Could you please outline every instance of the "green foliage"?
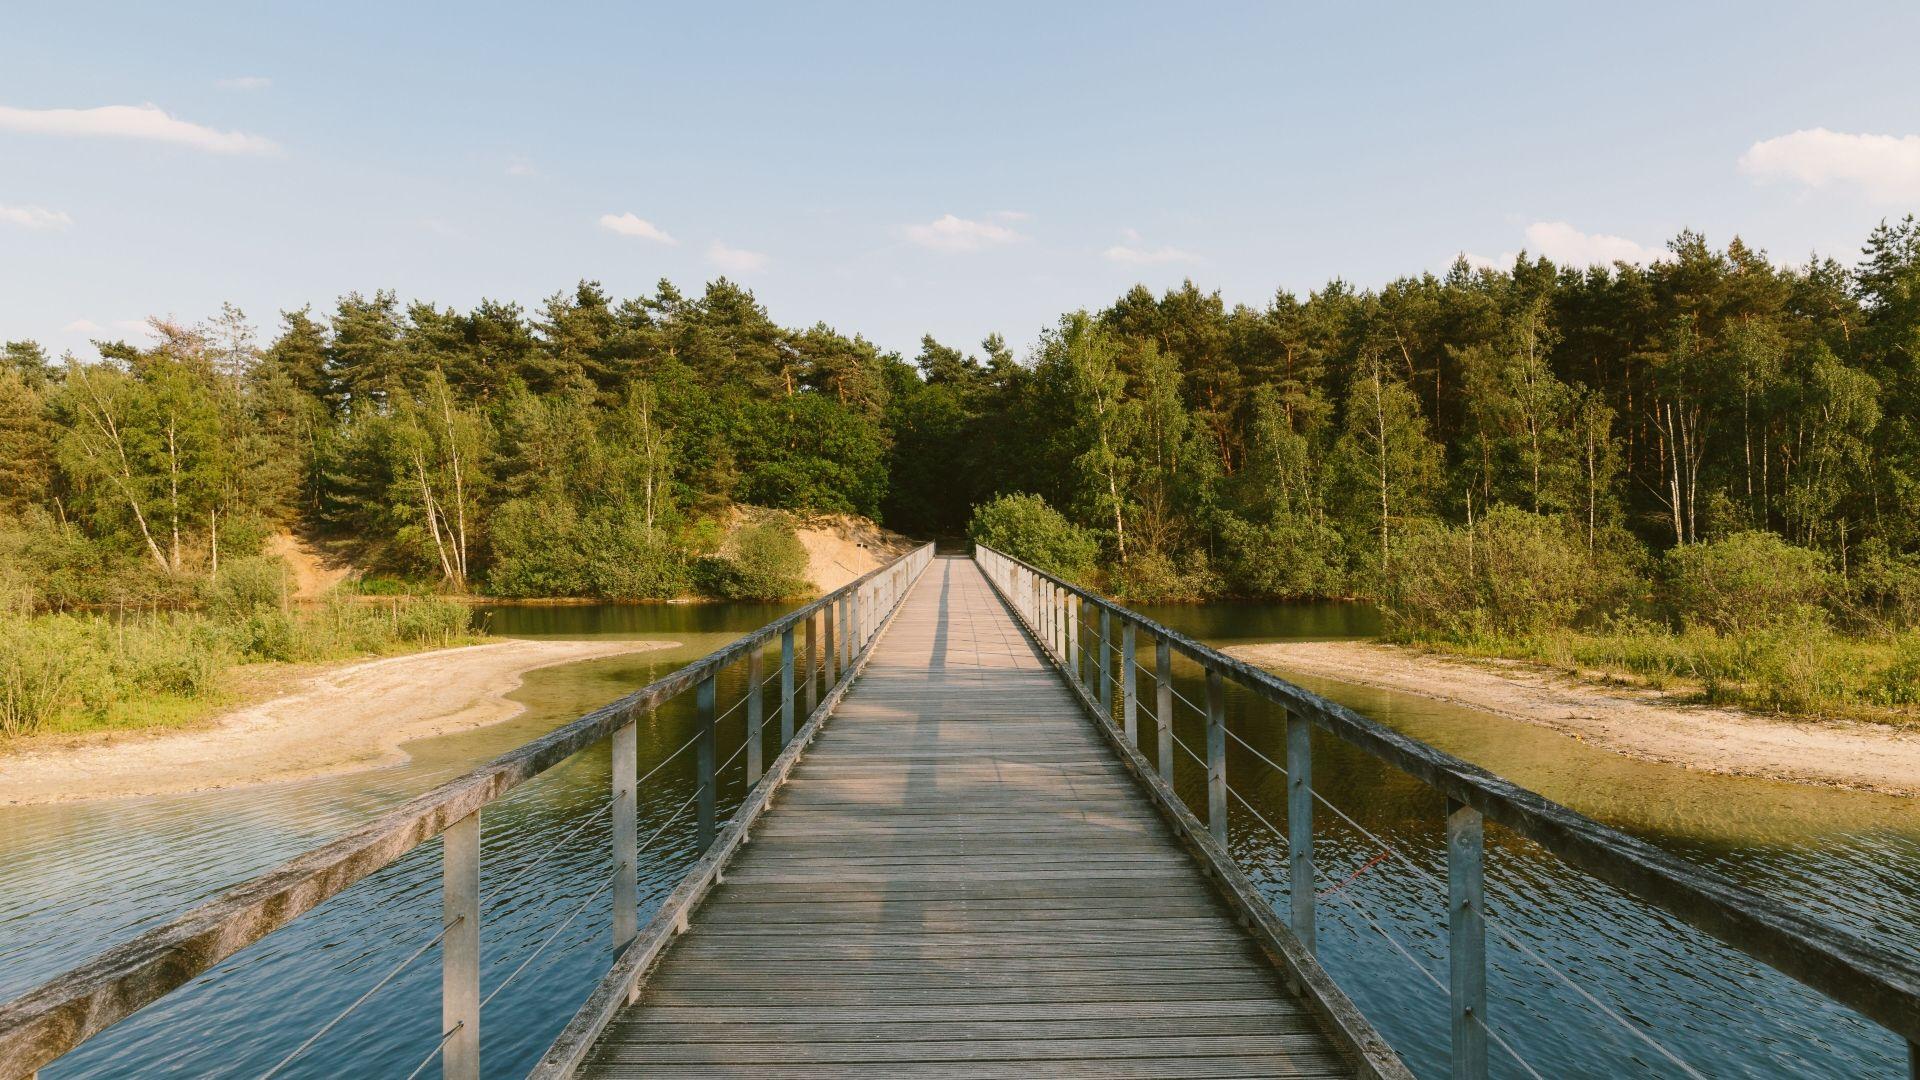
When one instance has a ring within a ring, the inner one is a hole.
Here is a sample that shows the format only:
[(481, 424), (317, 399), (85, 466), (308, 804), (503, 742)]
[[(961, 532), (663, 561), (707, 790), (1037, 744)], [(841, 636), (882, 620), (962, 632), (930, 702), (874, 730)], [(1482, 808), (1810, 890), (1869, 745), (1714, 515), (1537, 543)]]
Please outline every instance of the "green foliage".
[(689, 559), (664, 531), (648, 528), (643, 516), (627, 508), (590, 508), (584, 515), (562, 498), (515, 499), (502, 505), (493, 518), (493, 560), (488, 581), (490, 592), (507, 597), (583, 596), (616, 601), (667, 600), (683, 594), (691, 585)]
[(1200, 601), (1219, 593), (1219, 584), (1204, 554), (1196, 553), (1180, 561), (1158, 551), (1149, 550), (1135, 553), (1120, 571), (1114, 589), (1122, 599), (1137, 603), (1184, 603)]
[(1288, 599), (1341, 597), (1347, 591), (1345, 542), (1340, 532), (1328, 523), (1305, 514), (1282, 512), (1263, 524), (1228, 516), (1222, 527), (1222, 539), (1226, 554), (1224, 570), (1226, 591), (1239, 597)]
[(1092, 577), (1099, 545), (1091, 531), (1075, 525), (1036, 495), (1016, 494), (1002, 496), (976, 507), (969, 527), (969, 536), (974, 540), (1071, 582), (1083, 583)]
[(1606, 570), (1562, 520), (1501, 505), (1470, 526), (1452, 527), (1430, 520), (1413, 523), (1394, 538), (1382, 604), (1391, 632), (1403, 637), (1432, 637), (1455, 641), (1528, 635), (1573, 626), (1616, 597)]
[(1664, 566), (1668, 603), (1677, 619), (1689, 626), (1733, 634), (1790, 623), (1802, 625), (1824, 624), (1825, 618), (1815, 606), (1825, 597), (1829, 584), (1826, 558), (1821, 553), (1794, 546), (1771, 533), (1747, 531), (1718, 540), (1676, 547), (1667, 553)]
[(704, 591), (721, 598), (733, 600), (777, 600), (803, 595), (812, 590), (807, 578), (808, 556), (791, 525), (783, 521), (765, 521), (744, 526), (735, 532), (721, 551), (700, 561), (696, 569), (696, 577)]

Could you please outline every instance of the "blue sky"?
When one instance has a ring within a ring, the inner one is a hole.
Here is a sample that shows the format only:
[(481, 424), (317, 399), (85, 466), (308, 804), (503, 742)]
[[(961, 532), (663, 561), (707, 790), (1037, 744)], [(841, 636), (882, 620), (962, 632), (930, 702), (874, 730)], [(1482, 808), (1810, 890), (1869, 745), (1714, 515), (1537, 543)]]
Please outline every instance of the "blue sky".
[(1875, 222), (1920, 207), (1920, 86), (1909, 65), (1920, 6), (1910, 5), (1316, 5), (1040, 5), (513, 6), (471, 4), (12, 5), (0, 78), (0, 335), (84, 350), (88, 336), (132, 337), (148, 314), (200, 320), (231, 300), (270, 331), (279, 310), (379, 287), (464, 308), (486, 295), (529, 305), (585, 276), (628, 296), (666, 277), (689, 289), (722, 272), (748, 284), (783, 323), (825, 322), (911, 354), (924, 331), (967, 347), (995, 329), (1023, 348), (1065, 309), (1105, 304), (1136, 280), (1164, 288), (1188, 277), (1236, 302), (1264, 303), (1278, 287), (1305, 293), (1337, 275), (1366, 286), (1447, 263), (1460, 251), (1498, 261), (1525, 247), (1566, 260), (1648, 257), (1683, 226), (1721, 243), (1736, 232), (1786, 262), (1817, 251), (1850, 260)]

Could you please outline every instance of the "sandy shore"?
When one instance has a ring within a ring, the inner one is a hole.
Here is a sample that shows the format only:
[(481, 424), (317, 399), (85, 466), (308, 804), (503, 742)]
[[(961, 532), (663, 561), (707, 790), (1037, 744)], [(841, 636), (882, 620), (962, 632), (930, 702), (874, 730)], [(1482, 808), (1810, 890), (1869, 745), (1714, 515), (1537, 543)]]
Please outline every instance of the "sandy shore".
[(403, 742), (497, 723), (519, 714), (524, 707), (505, 696), (519, 687), (526, 671), (631, 652), (676, 647), (675, 641), (601, 641), (503, 640), (484, 644), (351, 663), (305, 679), (294, 691), (219, 716), (211, 727), (145, 737), (134, 735), (113, 743), (30, 751), (0, 758), (0, 804), (44, 803), (198, 791), (312, 777), (405, 762)]
[(1920, 794), (1920, 733), (1855, 722), (1804, 721), (1672, 702), (1656, 692), (1601, 687), (1554, 675), (1531, 666), (1452, 659), (1407, 648), (1364, 642), (1286, 642), (1227, 649), (1242, 660), (1284, 675), (1291, 673), (1418, 695), (1544, 726), (1602, 748), (1639, 758), (1707, 772), (1760, 777), (1898, 795)]

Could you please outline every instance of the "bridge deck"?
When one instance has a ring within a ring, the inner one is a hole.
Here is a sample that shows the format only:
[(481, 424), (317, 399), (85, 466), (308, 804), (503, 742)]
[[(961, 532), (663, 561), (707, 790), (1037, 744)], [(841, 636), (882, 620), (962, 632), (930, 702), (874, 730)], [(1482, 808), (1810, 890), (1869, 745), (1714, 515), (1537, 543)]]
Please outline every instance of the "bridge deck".
[(1351, 1076), (1353, 1072), (1218, 899), (970, 561), (941, 558), (923, 575), (852, 690), (715, 891), (645, 984), (640, 1001), (620, 1014), (594, 1048), (585, 1076), (837, 1076), (1134, 1077)]

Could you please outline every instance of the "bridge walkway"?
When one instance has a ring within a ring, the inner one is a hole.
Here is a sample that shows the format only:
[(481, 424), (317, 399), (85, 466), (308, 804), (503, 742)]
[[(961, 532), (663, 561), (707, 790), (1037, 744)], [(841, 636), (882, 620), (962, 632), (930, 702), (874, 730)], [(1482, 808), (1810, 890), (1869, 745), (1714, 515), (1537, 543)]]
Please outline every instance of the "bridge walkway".
[(1355, 1075), (1247, 932), (1240, 928), (971, 560), (940, 558), (922, 575), (847, 697), (684, 933), (595, 1045), (582, 1076), (917, 1077), (1326, 1077)]

